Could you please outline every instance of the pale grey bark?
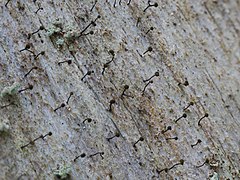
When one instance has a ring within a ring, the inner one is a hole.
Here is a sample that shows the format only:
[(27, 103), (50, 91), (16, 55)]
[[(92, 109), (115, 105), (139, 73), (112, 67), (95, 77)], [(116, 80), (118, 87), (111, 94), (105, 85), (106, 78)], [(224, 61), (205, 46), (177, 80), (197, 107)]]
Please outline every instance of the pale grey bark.
[[(37, 1), (10, 0), (6, 7), (6, 1), (1, 1), (0, 6), (0, 90), (1, 94), (0, 125), (0, 179), (48, 179), (69, 177), (75, 179), (239, 179), (240, 169), (240, 65), (239, 33), (240, 25), (240, 0), (205, 1), (199, 0), (173, 0), (153, 1), (149, 4), (158, 3), (158, 7), (150, 7), (144, 12), (149, 2), (134, 0), (127, 6), (128, 1), (117, 1), (114, 8), (114, 0), (98, 1), (93, 8), (95, 0), (69, 1), (53, 1), (49, 0)], [(142, 81), (151, 77), (157, 71), (159, 75), (152, 78), (153, 82), (148, 85), (143, 96), (142, 91), (147, 83)], [(161, 170), (180, 162), (184, 163), (174, 167), (166, 172)], [(45, 28), (29, 38), (29, 34), (38, 30), (41, 25)], [(104, 76), (102, 74), (104, 64), (112, 60), (105, 69)], [(33, 89), (17, 92), (33, 84)], [(109, 103), (113, 98), (115, 102), (109, 112)], [(145, 139), (137, 143), (135, 149), (133, 145), (141, 136)], [(82, 80), (80, 79), (89, 71), (95, 71)], [(105, 139), (113, 136), (118, 132), (120, 136), (109, 140)], [(58, 65), (58, 62), (71, 60), (72, 64), (64, 63)], [(29, 44), (29, 51), (19, 52)], [(202, 142), (193, 147), (191, 147), (199, 138)], [(208, 158), (209, 162), (199, 168), (195, 167), (204, 163)], [(121, 97), (125, 85), (130, 86)], [(188, 116), (175, 122), (184, 113)], [(161, 133), (170, 125), (172, 130)], [(87, 118), (92, 118), (91, 122), (82, 122)], [(35, 139), (36, 141), (21, 149), (25, 145)], [(184, 111), (183, 110), (190, 102), (194, 102)], [(63, 102), (65, 106), (55, 111)], [(92, 157), (96, 152), (105, 152)], [(151, 46), (152, 51), (144, 53)], [(74, 93), (65, 104), (71, 92)], [(32, 67), (37, 67), (27, 74)], [(174, 137), (179, 139), (165, 140)], [(199, 127), (198, 122), (203, 116), (201, 121)], [(91, 30), (95, 34), (88, 34)], [(208, 117), (203, 117), (207, 112)], [(83, 31), (89, 24), (89, 28)], [(90, 22), (95, 20), (95, 24)]]

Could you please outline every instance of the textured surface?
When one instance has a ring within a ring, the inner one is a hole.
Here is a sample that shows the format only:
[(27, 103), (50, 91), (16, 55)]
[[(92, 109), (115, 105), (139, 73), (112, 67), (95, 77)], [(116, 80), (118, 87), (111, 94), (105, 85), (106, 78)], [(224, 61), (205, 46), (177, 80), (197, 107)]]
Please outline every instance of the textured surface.
[[(150, 7), (144, 12), (148, 2), (133, 0), (128, 6), (126, 0), (114, 7), (114, 0), (98, 1), (92, 11), (93, 1), (84, 0), (58, 1), (22, 1), (11, 0), (5, 8), (6, 1), (0, 3), (0, 75), (1, 107), (10, 103), (16, 104), (0, 108), (0, 144), (0, 179), (53, 179), (55, 173), (63, 178), (68, 173), (72, 179), (205, 179), (239, 179), (240, 161), (240, 52), (239, 48), (240, 12), (240, 2), (236, 0), (209, 1), (171, 0), (157, 1), (159, 7)], [(96, 26), (91, 25), (84, 33), (94, 32), (94, 34), (78, 37), (83, 29), (92, 21), (96, 19), (98, 15), (102, 16), (96, 22)], [(159, 76), (154, 77), (142, 96), (142, 91), (145, 85), (143, 80), (152, 76), (158, 70)], [(20, 147), (51, 131), (53, 136), (47, 136), (22, 149)], [(36, 55), (42, 51), (46, 52), (35, 59), (33, 53), (26, 51), (18, 52), (29, 43), (31, 51)], [(183, 109), (191, 102), (195, 103), (184, 112), (188, 115), (176, 123), (173, 121), (184, 114)], [(67, 106), (53, 111), (62, 104), (66, 102), (70, 92), (74, 92)], [(159, 170), (178, 164), (182, 158), (185, 164), (176, 166), (167, 172)], [(114, 59), (105, 70), (102, 76), (103, 65), (113, 59), (110, 50), (114, 51)], [(33, 89), (17, 93), (16, 88), (23, 89), (32, 83)], [(119, 129), (121, 136), (107, 141), (106, 138), (114, 135)], [(42, 30), (28, 38), (28, 34), (37, 30), (41, 25), (46, 29)], [(130, 86), (124, 93), (133, 97), (121, 96), (125, 84)], [(112, 105), (112, 112), (108, 112), (109, 102), (113, 99), (117, 102)], [(202, 119), (200, 127), (197, 122), (206, 112), (210, 115)], [(103, 160), (99, 154), (92, 157), (88, 155), (104, 151)], [(85, 77), (82, 82), (81, 79), (87, 71), (95, 71), (90, 75)], [(210, 162), (200, 168), (195, 165), (201, 165), (207, 158)], [(59, 61), (72, 60), (71, 64), (64, 63), (58, 65)], [(141, 136), (145, 139), (136, 144), (136, 149), (133, 145)], [(191, 148), (198, 138), (203, 142)], [(87, 155), (74, 161), (75, 157), (83, 153)], [(24, 78), (25, 74), (34, 66), (39, 67), (33, 70)], [(92, 122), (81, 123), (87, 118), (93, 118)], [(171, 126), (172, 130), (162, 133), (167, 126)], [(153, 50), (143, 55), (150, 45)], [(178, 137), (178, 140), (165, 140), (171, 137)], [(40, 6), (44, 9), (35, 13)], [(155, 28), (146, 34), (150, 27)]]

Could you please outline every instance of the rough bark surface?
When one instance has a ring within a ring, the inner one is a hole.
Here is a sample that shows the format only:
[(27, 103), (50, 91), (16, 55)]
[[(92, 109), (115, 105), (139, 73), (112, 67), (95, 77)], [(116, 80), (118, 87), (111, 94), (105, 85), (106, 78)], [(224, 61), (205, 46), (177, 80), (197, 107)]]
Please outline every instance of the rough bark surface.
[[(239, 0), (175, 0), (151, 1), (150, 4), (158, 3), (158, 7), (150, 7), (144, 12), (143, 10), (149, 5), (147, 1), (132, 0), (128, 6), (127, 1), (110, 0), (98, 0), (94, 6), (94, 0), (71, 0), (67, 1), (51, 0), (36, 1), (12, 0), (5, 6), (6, 1), (1, 0), (0, 5), (0, 90), (1, 94), (0, 125), (0, 179), (51, 179), (55, 178), (68, 179), (169, 179), (239, 179), (240, 163), (240, 97), (239, 93), (240, 83), (240, 4)], [(142, 95), (143, 89), (148, 82), (142, 82), (150, 77), (159, 71), (159, 76), (153, 77)], [(109, 140), (105, 139), (119, 133), (120, 136)], [(105, 68), (104, 76), (102, 75), (103, 67), (107, 62), (111, 62)], [(18, 92), (32, 84), (34, 88)], [(45, 28), (34, 34), (28, 35), (38, 30), (41, 25)], [(95, 71), (82, 79), (88, 71)], [(109, 112), (110, 101), (115, 100)], [(57, 64), (68, 59), (69, 63)], [(163, 132), (170, 125), (172, 130)], [(27, 44), (29, 49), (21, 51)], [(62, 103), (66, 104), (54, 112)], [(87, 118), (92, 118), (91, 122), (87, 121), (83, 122)], [(201, 143), (191, 147), (200, 139)], [(184, 110), (192, 101), (193, 105)], [(143, 139), (134, 146), (141, 136)], [(153, 51), (146, 52), (150, 46)], [(37, 66), (27, 75), (25, 73)], [(66, 103), (71, 92), (74, 93)], [(99, 152), (105, 153), (91, 156)], [(203, 167), (195, 167), (204, 163)], [(179, 139), (166, 139), (175, 137)], [(175, 122), (178, 117), (182, 118)]]

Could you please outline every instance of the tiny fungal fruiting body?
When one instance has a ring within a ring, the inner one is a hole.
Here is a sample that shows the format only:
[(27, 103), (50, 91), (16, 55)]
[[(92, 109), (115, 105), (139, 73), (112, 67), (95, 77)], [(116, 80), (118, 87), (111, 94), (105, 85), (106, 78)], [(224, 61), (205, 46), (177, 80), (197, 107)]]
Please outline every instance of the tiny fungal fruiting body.
[(72, 60), (66, 60), (64, 61), (58, 62), (58, 65), (60, 65), (64, 63), (67, 63), (69, 66), (72, 62)]
[(84, 124), (87, 120), (88, 123), (92, 122), (92, 119), (90, 118), (86, 118), (83, 122)]
[(184, 113), (183, 115), (175, 120), (175, 123), (179, 121), (180, 119), (188, 117), (186, 116), (188, 115)]
[(35, 66), (36, 67), (33, 67), (23, 76), (26, 77), (34, 70), (39, 68)]
[(180, 86), (181, 85), (188, 86), (189, 84), (189, 83), (186, 79), (182, 84), (181, 82), (177, 84)]
[(81, 79), (82, 82), (86, 76), (90, 76), (93, 72), (94, 74), (94, 71), (87, 71), (87, 72)]
[(148, 47), (148, 49), (142, 54), (145, 55), (147, 53), (152, 51), (153, 50), (152, 47)]
[(96, 26), (96, 23), (97, 19), (101, 18), (101, 17), (99, 14), (96, 19), (92, 21), (80, 32), (80, 36), (84, 35), (83, 34), (91, 25)]
[(167, 172), (171, 170), (172, 169), (177, 166), (182, 165), (184, 164), (184, 160), (182, 158), (179, 162), (173, 165), (169, 168), (165, 168), (161, 170), (157, 170), (158, 173), (160, 173), (164, 171)]
[(23, 149), (30, 145), (30, 144), (33, 145), (35, 141), (37, 141), (39, 139), (43, 139), (47, 136), (51, 136), (52, 134), (52, 132), (50, 132), (44, 135), (41, 135), (33, 140), (29, 142), (29, 143), (23, 146), (21, 146), (21, 149)]
[(18, 106), (12, 102), (10, 103), (6, 105), (0, 106), (1, 109), (5, 108), (12, 105)]
[(29, 86), (25, 88), (18, 91), (18, 93), (20, 93), (27, 90), (32, 90), (33, 89), (33, 85), (30, 84)]
[(148, 1), (148, 6), (142, 11), (145, 12), (146, 12), (147, 9), (151, 7), (158, 7), (158, 3), (150, 4), (150, 1)]
[(168, 167), (168, 171), (179, 165), (183, 165), (184, 164), (184, 160), (182, 159), (179, 161), (180, 162), (175, 164), (169, 168)]
[(118, 132), (116, 132), (114, 136), (107, 138), (106, 137), (107, 141), (109, 141), (114, 138), (116, 137), (120, 137), (120, 133)]
[(65, 103), (62, 103), (60, 106), (53, 110), (56, 112), (57, 110), (66, 106)]
[(129, 96), (125, 94), (126, 90), (130, 88), (129, 87), (128, 85), (124, 85), (124, 89), (121, 95), (122, 96)]
[(198, 122), (198, 126), (201, 126), (201, 124), (200, 124), (203, 119), (209, 116), (208, 112), (207, 114), (206, 112), (205, 115), (201, 118), (200, 118)]
[(178, 140), (178, 137), (169, 137), (171, 138), (166, 138), (167, 142), (169, 140)]
[(113, 55), (112, 56), (112, 59), (105, 64), (109, 64), (114, 60), (115, 54), (116, 53), (112, 50), (109, 50), (109, 54)]
[(112, 105), (116, 103), (116, 102), (113, 98), (111, 101), (110, 99), (109, 111), (112, 112)]
[(95, 153), (91, 155), (88, 156), (90, 157), (94, 157), (92, 156), (100, 155), (102, 159), (104, 159), (103, 154), (104, 156), (104, 152), (98, 152), (96, 153)]
[(133, 145), (134, 148), (136, 148), (136, 144), (142, 141), (144, 141), (144, 138), (142, 137), (140, 137)]
[(35, 59), (37, 59), (40, 55), (44, 55), (45, 53), (45, 51), (41, 51), (41, 52), (37, 54), (34, 58)]
[(153, 74), (155, 75), (153, 75), (149, 78), (145, 80), (142, 81), (145, 82), (149, 81), (154, 77), (156, 76), (157, 78), (159, 76), (159, 72), (158, 71)]
[(75, 162), (79, 157), (83, 158), (87, 156), (85, 155), (87, 154), (83, 153), (75, 157), (73, 161)]
[(32, 33), (29, 33), (28, 35), (28, 39), (30, 39), (32, 35), (33, 35), (39, 32), (40, 31), (45, 29), (44, 26), (40, 26), (39, 29), (38, 29)]
[(195, 166), (197, 167), (195, 168), (199, 168), (205, 165), (205, 164), (209, 164), (209, 159), (206, 159), (203, 164)]
[(112, 56), (112, 59), (104, 64), (102, 72), (102, 75), (104, 75), (105, 69), (108, 68), (110, 63), (114, 61), (115, 53), (113, 50), (109, 50), (109, 52)]
[(95, 0), (95, 1), (91, 9), (89, 10), (92, 11), (93, 11), (94, 7), (95, 7), (98, 0)]
[(151, 81), (148, 82), (145, 86), (142, 92), (142, 94), (143, 96), (148, 85), (153, 83), (152, 79)]
[(66, 104), (68, 104), (70, 99), (73, 94), (73, 92), (70, 92), (70, 94), (66, 102)]
[(145, 34), (147, 34), (155, 28), (151, 27), (150, 28)]
[(35, 55), (35, 53), (33, 51), (29, 50), (31, 46), (29, 45), (31, 44), (26, 44), (25, 48), (24, 48), (18, 51), (20, 52), (27, 51)]
[(200, 144), (202, 142), (199, 138), (196, 143), (191, 145), (192, 148), (198, 144)]
[(40, 7), (35, 11), (35, 15), (36, 14), (41, 10), (44, 10), (42, 9), (44, 8)]
[(105, 63), (103, 67), (102, 74), (103, 76), (105, 71), (105, 70), (108, 66), (109, 65)]
[(6, 9), (8, 4), (11, 0), (8, 0), (5, 4)]
[(173, 127), (169, 126), (164, 130), (162, 130), (162, 134), (166, 133), (168, 131), (172, 130), (172, 128)]
[(194, 102), (190, 102), (183, 110), (184, 111), (188, 109), (189, 107), (194, 105)]

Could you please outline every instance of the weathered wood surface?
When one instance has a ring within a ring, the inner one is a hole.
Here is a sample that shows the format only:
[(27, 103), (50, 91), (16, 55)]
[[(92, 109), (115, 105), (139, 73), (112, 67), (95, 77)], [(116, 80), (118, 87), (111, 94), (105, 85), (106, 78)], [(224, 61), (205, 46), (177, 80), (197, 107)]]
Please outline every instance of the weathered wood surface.
[[(0, 1), (0, 89), (1, 93), (0, 126), (0, 179), (50, 179), (67, 176), (73, 179), (229, 179), (239, 179), (240, 161), (240, 41), (240, 0), (212, 0), (206, 1), (172, 0), (156, 1), (159, 7), (151, 7), (142, 12), (148, 5), (147, 1), (132, 0), (129, 6), (125, 0), (114, 7), (114, 0), (98, 1), (91, 11), (94, 1), (84, 0), (78, 1), (74, 0), (64, 1), (53, 0), (33, 1), (10, 0), (6, 8), (5, 1)], [(152, 78), (153, 82), (148, 85), (143, 96), (142, 91), (147, 82), (142, 81), (152, 76), (157, 71), (159, 75)], [(29, 38), (28, 34), (37, 31), (41, 25), (45, 28)], [(126, 84), (130, 87), (124, 93), (134, 97), (121, 96)], [(114, 55), (113, 61), (106, 68), (102, 76), (104, 64), (110, 61)], [(80, 32), (93, 20), (97, 21), (82, 33)], [(30, 45), (30, 51), (18, 52), (28, 44)], [(107, 141), (107, 137), (112, 137), (119, 130), (120, 136)], [(17, 91), (25, 88), (33, 84), (33, 90)], [(88, 156), (98, 152), (104, 152), (103, 158), (98, 154), (92, 157)], [(71, 60), (72, 64), (64, 63), (58, 66), (58, 62)], [(111, 99), (115, 100), (110, 113), (109, 104)], [(141, 136), (145, 139), (137, 143), (135, 149), (133, 145)], [(88, 71), (95, 71), (82, 80), (81, 79)], [(162, 131), (170, 125), (172, 129), (163, 134)], [(184, 164), (169, 168), (184, 159)], [(209, 116), (202, 119), (199, 127), (198, 122), (207, 112)], [(85, 118), (92, 118), (91, 122), (82, 123)], [(199, 138), (202, 142), (193, 147), (191, 147)], [(191, 102), (195, 103), (184, 111), (182, 110)], [(32, 67), (37, 67), (25, 77), (24, 76)], [(209, 162), (199, 168), (195, 167), (204, 163), (208, 158)], [(188, 116), (174, 122), (185, 113)], [(73, 160), (84, 152), (86, 156)], [(66, 106), (55, 111), (63, 102)], [(32, 143), (21, 149), (22, 146), (38, 138)], [(178, 137), (178, 140), (165, 140), (172, 137)], [(153, 50), (143, 54), (150, 46)], [(73, 94), (66, 103), (71, 91)], [(168, 168), (168, 172), (160, 170)], [(46, 135), (52, 131), (52, 136)], [(41, 51), (45, 52), (36, 57)], [(95, 34), (83, 35), (91, 32)], [(99, 14), (102, 18), (96, 19)], [(153, 30), (147, 32), (152, 26)]]

